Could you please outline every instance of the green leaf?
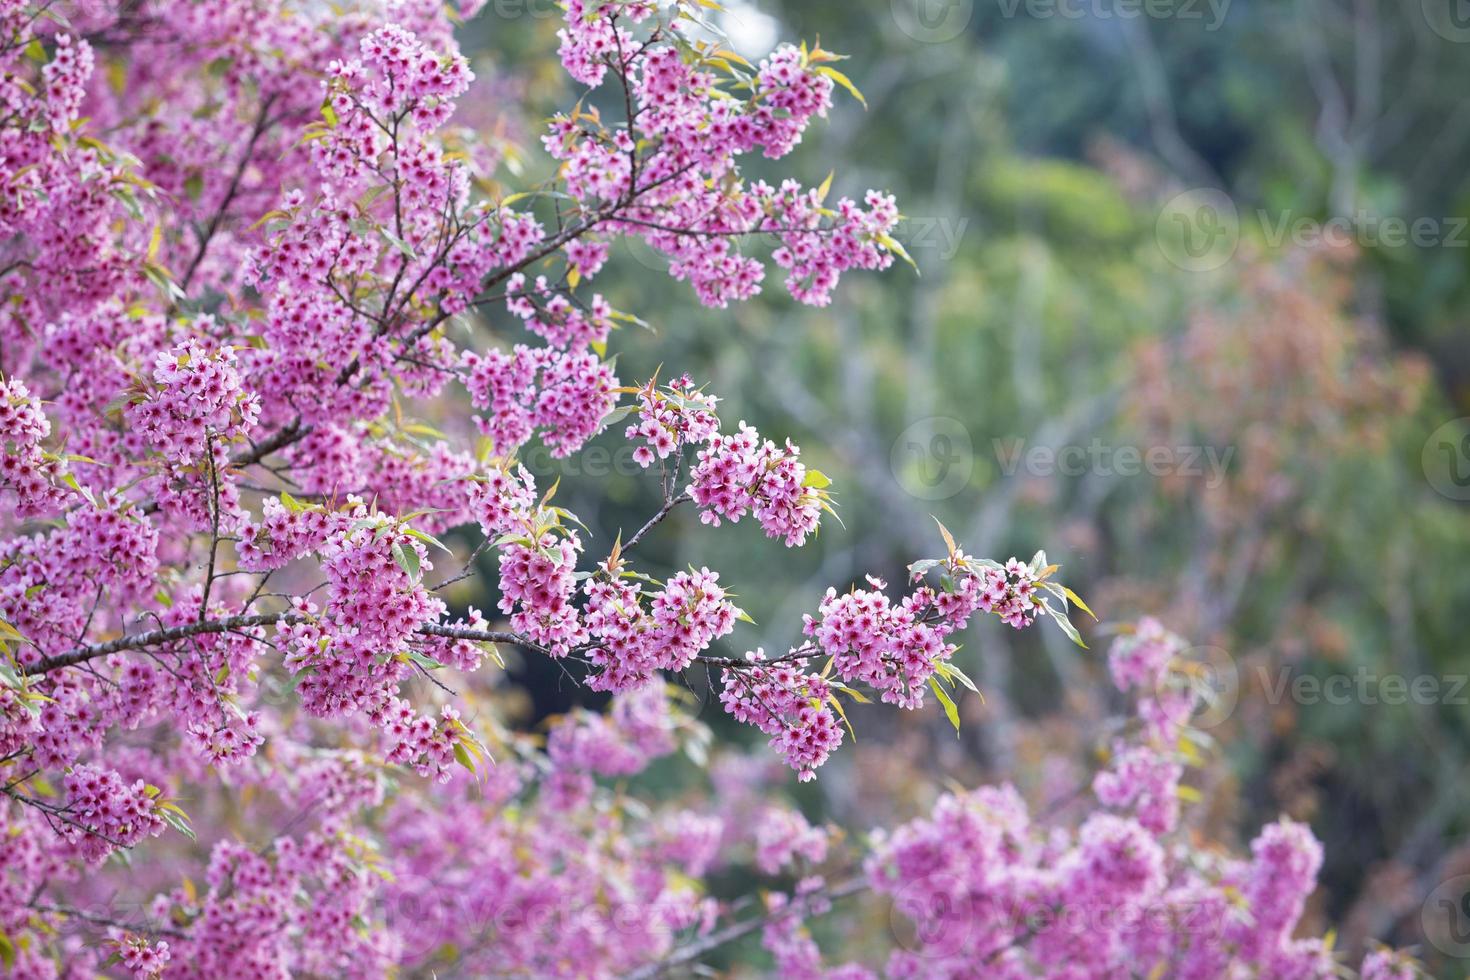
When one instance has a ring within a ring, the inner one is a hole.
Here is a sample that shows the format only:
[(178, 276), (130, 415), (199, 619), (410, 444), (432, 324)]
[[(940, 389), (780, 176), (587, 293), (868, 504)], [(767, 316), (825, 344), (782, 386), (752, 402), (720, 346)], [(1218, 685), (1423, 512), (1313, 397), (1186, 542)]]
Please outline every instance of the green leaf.
[(955, 540), (952, 535), (944, 525), (937, 518), (930, 515), (938, 527), (948, 551), (948, 556), (953, 556), (958, 549)]
[(456, 761), (470, 772), (475, 773), (476, 769), (474, 761), (463, 742), (457, 741), (453, 743), (453, 751)]
[(417, 259), (417, 256), (412, 247), (405, 241), (392, 234), (385, 229), (378, 229), (381, 236), (398, 251), (410, 259)]
[(1046, 614), (1050, 616), (1073, 642), (1084, 649), (1089, 649), (1083, 641), (1078, 630), (1070, 621), (1064, 613), (1059, 611), (1043, 600), (1042, 606)]
[(983, 696), (973, 681), (958, 667), (951, 662), (942, 661), (935, 664), (936, 670), (952, 682), (957, 681), (984, 700)]
[(925, 559), (912, 563), (907, 567), (911, 575), (920, 576), (925, 574), (940, 564), (942, 560), (936, 559)]
[(404, 528), (404, 532), (410, 536), (435, 547), (447, 553), (453, 554), (451, 550), (436, 538), (427, 533), (415, 528)]
[(420, 567), (420, 560), (416, 550), (410, 547), (406, 547), (400, 542), (394, 542), (391, 548), (394, 559), (408, 576), (411, 582), (417, 583), (419, 579)]
[(943, 706), (946, 715), (956, 732), (956, 736), (958, 739), (961, 723), (957, 707), (954, 701), (933, 676), (928, 679), (929, 686)]
[(499, 202), (499, 206), (503, 208), (508, 207), (523, 200), (536, 196), (538, 192), (532, 191), (525, 191), (512, 194), (504, 198)]
[(614, 310), (609, 315), (612, 320), (631, 323), (651, 332), (655, 329), (651, 325), (636, 315)]
[(172, 803), (165, 803), (158, 806), (157, 808), (164, 820), (172, 827), (193, 840), (197, 839), (185, 813)]
[(1063, 586), (1062, 589), (1066, 596), (1077, 606), (1097, 621), (1098, 617), (1076, 593), (1070, 588)]
[(360, 210), (365, 211), (371, 207), (378, 199), (389, 190), (389, 186), (380, 184), (371, 187), (360, 196), (355, 203)]
[(819, 202), (824, 201), (830, 190), (835, 173), (835, 171), (829, 171), (828, 175), (818, 189), (817, 196)]
[(13, 970), (15, 966), (17, 958), (17, 952), (13, 942), (6, 933), (0, 931), (0, 962), (9, 970)]
[(635, 410), (637, 406), (631, 404), (618, 407), (605, 414), (600, 423), (600, 427), (604, 429), (620, 422), (629, 416)]
[(404, 655), (411, 660), (427, 670), (433, 670), (444, 669), (446, 665), (416, 650), (410, 648), (404, 651)]
[(248, 228), (247, 231), (253, 231), (259, 228), (271, 220), (285, 218), (289, 218), (289, 214), (286, 211), (277, 209), (269, 211), (261, 217)]
[(917, 265), (904, 246), (890, 235), (885, 232), (876, 236), (876, 240), (891, 252), (898, 256), (912, 268), (917, 274), (919, 270)]
[(836, 691), (841, 691), (859, 703), (866, 704), (872, 703), (870, 698), (860, 691), (849, 686), (839, 681), (833, 680), (829, 678), (827, 681), (829, 687)]
[(142, 271), (145, 277), (170, 301), (185, 299), (184, 293), (171, 279), (167, 270), (154, 262), (147, 262), (142, 265)]
[(843, 72), (826, 65), (817, 68), (818, 73), (825, 75), (844, 88), (858, 100), (866, 110), (867, 106), (866, 100), (855, 85)]
[(839, 700), (834, 694), (829, 694), (827, 700), (839, 715), (852, 738), (854, 743), (857, 741), (855, 731), (851, 725)]

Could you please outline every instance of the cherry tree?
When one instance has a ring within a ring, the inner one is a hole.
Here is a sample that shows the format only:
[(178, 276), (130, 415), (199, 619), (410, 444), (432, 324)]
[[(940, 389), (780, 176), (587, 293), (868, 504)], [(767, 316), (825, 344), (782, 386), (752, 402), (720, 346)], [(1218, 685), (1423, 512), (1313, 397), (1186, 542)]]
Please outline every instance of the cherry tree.
[[(1293, 935), (1321, 856), (1307, 828), (1286, 821), (1263, 829), (1244, 859), (1189, 839), (1179, 825), (1185, 770), (1208, 753), (1190, 720), (1204, 694), (1183, 642), (1150, 620), (1123, 631), (1110, 654), (1114, 680), (1136, 705), (1077, 822), (1037, 813), (1006, 785), (944, 795), (930, 814), (859, 845), (778, 802), (758, 757), (715, 745), (672, 680), (698, 663), (714, 678), (719, 710), (758, 730), (790, 775), (809, 781), (845, 740), (846, 702), (946, 712), (972, 683), (952, 661), (967, 622), (991, 614), (1018, 630), (1048, 619), (1081, 644), (1071, 612), (1090, 612), (1044, 557), (1000, 562), (969, 555), (940, 527), (902, 585), (834, 583), (787, 649), (726, 655), (748, 617), (717, 570), (693, 566), (661, 582), (638, 568), (638, 549), (677, 508), (800, 548), (833, 510), (828, 481), (790, 441), (720, 415), (718, 395), (687, 375), (620, 379), (611, 353), (619, 329), (643, 322), (592, 289), (618, 239), (641, 241), (711, 308), (757, 296), (772, 262), (792, 298), (822, 307), (847, 273), (885, 271), (899, 258), (896, 201), (880, 191), (835, 199), (825, 184), (747, 179), (742, 160), (785, 157), (852, 82), (821, 45), (784, 45), (752, 65), (702, 24), (712, 0), (567, 0), (558, 56), (585, 96), (544, 126), (545, 181), (525, 180), (501, 143), (455, 120), (477, 83), (453, 32), (480, 4), (424, 0), (0, 3), (0, 501), (0, 961), (15, 976), (131, 976), (652, 975), (686, 971), (741, 937), (758, 934), (782, 975), (1328, 977), (1339, 968), (1328, 943)], [(597, 541), (516, 458), (532, 442), (567, 458), (606, 430), (627, 439), (662, 504), (627, 535)], [(543, 738), (508, 726), (488, 698), (507, 651), (554, 660), (612, 704), (559, 719)], [(889, 901), (903, 934), (867, 966), (817, 946), (806, 923), (852, 901)], [(641, 798), (628, 781), (678, 749), (709, 765), (710, 789), (693, 801)], [(746, 865), (772, 885), (740, 901), (715, 897), (707, 872)], [(449, 588), (491, 569), (497, 609), (451, 611)], [(1363, 963), (1364, 977), (1410, 977), (1410, 961), (1384, 950)]]

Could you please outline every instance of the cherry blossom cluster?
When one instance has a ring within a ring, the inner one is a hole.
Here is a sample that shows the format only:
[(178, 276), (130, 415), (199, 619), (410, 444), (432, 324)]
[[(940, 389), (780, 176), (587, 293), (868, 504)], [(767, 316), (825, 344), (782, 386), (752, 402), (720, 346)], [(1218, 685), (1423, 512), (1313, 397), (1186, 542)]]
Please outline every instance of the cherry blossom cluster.
[(595, 689), (622, 691), (645, 685), (659, 670), (682, 671), (715, 640), (732, 632), (739, 614), (718, 582), (719, 575), (706, 569), (678, 573), (648, 598), (637, 578), (623, 578), (605, 564), (602, 575), (589, 581), (585, 588), (588, 599), (585, 620), (591, 639), (590, 661), (602, 669), (587, 681)]
[(766, 216), (764, 225), (775, 233), (782, 244), (773, 254), (773, 260), (788, 272), (786, 286), (795, 299), (814, 306), (827, 306), (843, 271), (854, 268), (885, 269), (892, 265), (894, 244), (891, 234), (900, 219), (894, 198), (871, 190), (865, 197), (866, 212), (849, 199), (841, 199), (836, 210), (840, 220), (826, 235), (821, 232), (822, 199), (818, 189), (804, 189), (795, 181), (785, 181), (778, 191), (762, 183), (752, 189)]
[(735, 720), (752, 725), (770, 737), (770, 746), (780, 753), (803, 782), (814, 779), (816, 770), (842, 742), (843, 732), (833, 705), (833, 692), (825, 679), (808, 671), (809, 661), (806, 657), (793, 657), (768, 663), (764, 651), (758, 649), (746, 655), (745, 662), (739, 668), (729, 667), (722, 672), (720, 700), (725, 709)]
[[(947, 638), (965, 627), (977, 609), (993, 613), (1017, 627), (1031, 624), (1039, 611), (1065, 623), (1066, 588), (1047, 580), (1054, 569), (1045, 565), (1045, 554), (1038, 554), (1028, 566), (1013, 558), (1005, 565), (971, 558), (955, 547), (946, 558), (918, 561), (910, 568), (915, 588), (896, 604), (884, 593), (885, 582), (869, 575), (867, 582), (873, 589), (827, 590), (816, 616), (804, 616), (806, 643), (769, 662), (762, 650), (747, 654), (739, 669), (726, 668), (722, 676), (722, 702), (736, 720), (749, 723), (771, 736), (771, 743), (805, 781), (841, 742), (836, 696), (855, 685), (878, 693), (883, 702), (914, 710), (923, 706), (926, 686), (948, 701), (945, 685), (973, 684), (949, 662), (958, 646)], [(1054, 608), (1036, 597), (1039, 585), (1065, 604)], [(813, 658), (828, 657), (820, 676), (807, 672)], [(925, 576), (932, 573), (941, 578), (940, 589), (922, 583)], [(1029, 614), (1020, 617), (1015, 610), (1023, 602)]]
[(0, 755), (9, 755), (21, 751), (43, 732), (40, 715), (44, 708), (44, 703), (11, 671), (6, 679), (7, 683), (0, 687)]
[(691, 379), (686, 376), (675, 380), (663, 392), (651, 381), (637, 390), (638, 408), (638, 421), (626, 427), (625, 434), (629, 440), (642, 440), (643, 444), (636, 448), (633, 459), (645, 468), (651, 466), (655, 460), (665, 460), (685, 447), (702, 445), (717, 437), (720, 423), (714, 409), (719, 399), (696, 390)]
[(1360, 973), (1361, 980), (1413, 980), (1423, 972), (1411, 955), (1405, 952), (1388, 949), (1380, 949), (1369, 953), (1364, 959)]
[[(590, 279), (599, 273), (608, 259), (611, 249), (607, 242), (587, 236), (568, 243), (564, 249), (569, 269), (569, 275), (574, 274), (582, 280)], [(594, 296), (591, 306), (596, 314), (603, 301), (599, 296)], [(545, 277), (538, 277), (538, 293), (547, 288), (543, 285)], [(511, 289), (515, 288), (514, 276), (509, 284)], [(602, 325), (593, 321), (594, 327), (598, 328)]]
[[(592, 295), (585, 310), (564, 293), (554, 290), (545, 276), (537, 277), (533, 287), (527, 287), (524, 275), (518, 273), (507, 282), (507, 309), (526, 322), (526, 328), (556, 347), (575, 350), (605, 343), (613, 326), (611, 305), (599, 294)], [(568, 261), (581, 280), (589, 279), (599, 271), (606, 258), (607, 245), (580, 239), (567, 246)]]
[(499, 557), (500, 611), (510, 615), (513, 629), (555, 656), (564, 656), (586, 639), (586, 629), (573, 602), (578, 590), (576, 567), (581, 545), (575, 530), (565, 529), (559, 534), (537, 526), (530, 537), (523, 537), (504, 546)]
[(147, 785), (140, 779), (127, 784), (117, 772), (79, 764), (66, 777), (66, 806), (55, 815), (61, 835), (74, 843), (86, 859), (99, 862), (117, 847), (132, 846), (146, 837), (159, 835), (165, 827), (163, 819), (155, 812), (158, 790)]
[[(945, 638), (964, 628), (975, 611), (990, 612), (1017, 629), (1030, 625), (1046, 607), (1037, 599), (1037, 584), (1051, 572), (1042, 568), (1042, 555), (1028, 565), (1012, 557), (1005, 565), (973, 559), (957, 549), (944, 560), (925, 560), (910, 567), (916, 587), (895, 605), (882, 590), (887, 586), (882, 580), (868, 577), (872, 590), (853, 590), (841, 595), (830, 588), (820, 605), (818, 617), (806, 616), (804, 630), (822, 652), (831, 656), (838, 675), (847, 682), (860, 682), (881, 693), (884, 701), (910, 709), (923, 705), (923, 688), (941, 664), (951, 659), (957, 647)], [(944, 582), (939, 589), (922, 583), (924, 576), (936, 570)]]
[(1099, 802), (1106, 806), (1131, 812), (1142, 826), (1154, 833), (1165, 833), (1178, 822), (1178, 789), (1185, 770), (1183, 764), (1173, 757), (1173, 753), (1154, 746), (1131, 746), (1121, 742), (1114, 749), (1114, 755), (1106, 769), (1098, 774), (1093, 783), (1093, 789)]
[(1162, 691), (1172, 660), (1184, 649), (1183, 640), (1168, 631), (1155, 617), (1144, 617), (1133, 631), (1124, 635), (1114, 644), (1109, 656), (1109, 667), (1112, 679), (1120, 691)]
[(1199, 707), (1199, 695), (1193, 684), (1173, 682), (1182, 678), (1184, 642), (1153, 617), (1146, 617), (1115, 641), (1109, 653), (1109, 671), (1119, 691), (1134, 696), (1141, 729), (1138, 738), (1115, 740), (1108, 764), (1093, 780), (1093, 790), (1100, 804), (1129, 812), (1142, 826), (1159, 835), (1176, 826), (1179, 810), (1179, 788), (1185, 769), (1180, 744), (1189, 735), (1188, 723)]
[[(256, 690), (250, 674), (260, 651), (260, 630), (244, 628), (234, 633), (214, 633), (159, 647), (157, 657), (142, 660), (118, 657), (114, 685), (100, 687), (73, 683), (52, 689), (53, 702), (41, 709), (45, 730), (34, 742), (34, 757), (48, 765), (65, 766), (95, 750), (110, 727), (134, 731), (166, 720), (177, 728), (182, 748), (218, 767), (237, 766), (254, 755), (264, 740), (262, 712), (247, 707)], [(181, 627), (198, 619), (201, 597), (193, 592), (158, 614), (153, 624), (165, 629)]]
[(85, 81), (92, 71), (94, 62), (91, 47), (86, 41), (77, 42), (69, 35), (61, 34), (56, 37), (56, 47), (52, 58), (42, 69), (41, 73), (44, 81), (51, 125), (57, 131), (64, 129), (79, 112), (85, 97)]
[(610, 3), (593, 0), (568, 0), (565, 17), (566, 27), (559, 31), (561, 60), (569, 75), (581, 83), (595, 87), (600, 85), (605, 77), (609, 60), (623, 61), (625, 57), (621, 52), (634, 50), (631, 36), (617, 25), (616, 20), (620, 17), (634, 23), (642, 22), (655, 12), (655, 4), (647, 0), (614, 0)]
[(67, 512), (62, 525), (42, 534), (10, 536), (0, 540), (0, 616), (34, 644), (22, 647), (19, 654), (24, 664), (40, 659), (39, 650), (64, 650), (85, 631), (100, 588), (125, 607), (147, 595), (159, 567), (158, 549), (160, 545), (158, 529), (131, 504), (114, 496), (96, 498)]
[(446, 609), (442, 600), (429, 594), (422, 574), (433, 567), (425, 544), (406, 527), (382, 514), (372, 515), (359, 503), (348, 513), (348, 527), (329, 537), (320, 550), (320, 565), (329, 586), (325, 608), (318, 614), (312, 604), (296, 599), (296, 620), (281, 627), (288, 651), (286, 665), (302, 676), (298, 688), (304, 707), (313, 714), (331, 716), (383, 708), (407, 669), (402, 655), (422, 624), (439, 620)]
[(0, 234), (7, 240), (21, 239), (26, 246), (20, 255), (7, 255), (7, 267), (14, 259), (26, 262), (34, 280), (47, 280), (43, 291), (32, 293), (11, 289), (16, 302), (0, 316), (7, 347), (12, 339), (29, 349), (36, 339), (24, 326), (37, 320), (52, 296), (78, 295), (94, 301), (102, 299), (138, 266), (114, 251), (100, 223), (124, 214), (124, 204), (110, 195), (122, 183), (127, 163), (103, 144), (90, 148), (82, 146), (72, 130), (87, 96), (94, 65), (92, 45), (63, 30), (52, 35), (50, 48), (32, 46), (36, 14), (24, 3), (8, 0), (0, 12), (7, 41), (0, 55), (6, 123), (0, 137), (7, 191), (0, 203)]
[(171, 957), (170, 945), (165, 939), (152, 942), (141, 936), (122, 934), (117, 943), (117, 953), (122, 965), (128, 969), (134, 977), (151, 980), (162, 975)]
[(352, 919), (370, 913), (375, 878), (358, 845), (337, 835), (315, 830), (300, 836), (278, 836), (266, 854), (237, 842), (222, 841), (213, 847), (201, 890), (191, 885), (157, 896), (151, 909), (155, 922), (181, 921), (190, 925), (186, 938), (169, 940), (169, 975), (202, 976), (286, 975), (293, 971), (317, 972), (345, 962), (366, 973), (394, 962), (393, 937), (355, 928)]
[(257, 711), (231, 717), (227, 716), (220, 722), (205, 723), (195, 722), (186, 729), (188, 743), (203, 757), (218, 768), (237, 765), (254, 755), (257, 749), (264, 744), (264, 736), (260, 729), (262, 719)]
[(825, 115), (830, 105), (834, 85), (831, 77), (812, 70), (810, 55), (793, 45), (787, 44), (781, 46), (760, 64), (755, 87), (755, 100), (761, 104), (757, 121), (764, 131), (762, 142), (767, 156), (775, 158), (785, 155), (799, 141), (806, 122), (810, 117)]
[(23, 517), (43, 513), (55, 508), (64, 498), (62, 492), (54, 486), (54, 456), (46, 451), (43, 445), (51, 433), (51, 425), (44, 413), (39, 399), (33, 397), (21, 379), (0, 380), (0, 431), (5, 437), (0, 449), (0, 492), (8, 491), (14, 494), (17, 515)]
[(1012, 557), (1002, 569), (994, 568), (986, 570), (981, 588), (980, 609), (993, 613), (1009, 626), (1018, 629), (1031, 625), (1042, 606), (1036, 600), (1037, 570)]
[(613, 702), (608, 712), (599, 714), (582, 714), (556, 728), (549, 740), (547, 752), (553, 761), (571, 770), (606, 776), (627, 776), (642, 771), (650, 760), (668, 754), (676, 747), (675, 733), (676, 717), (660, 685), (649, 685), (619, 696)]
[(783, 539), (787, 547), (800, 547), (817, 528), (825, 501), (820, 484), (825, 484), (825, 478), (808, 479), (808, 470), (799, 460), (800, 451), (788, 438), (783, 449), (742, 421), (736, 433), (712, 438), (698, 454), (698, 461), (691, 474), (691, 497), (701, 509), (701, 522), (719, 527), (723, 519), (736, 523), (748, 513), (753, 513), (768, 537)]
[(371, 713), (373, 722), (383, 731), (385, 760), (410, 767), (421, 775), (432, 776), (441, 782), (447, 781), (457, 761), (455, 757), (456, 746), (463, 744), (462, 733), (467, 731), (459, 720), (458, 712), (451, 706), (442, 706), (439, 723), (414, 711), (409, 703), (397, 698), (390, 698), (387, 704)]
[(604, 419), (613, 408), (618, 381), (606, 363), (590, 352), (574, 353), (517, 344), (511, 352), (491, 351), (481, 355), (467, 351), (463, 361), (468, 374), (466, 382), (474, 406), (489, 413), (476, 417), (476, 423), (501, 455), (509, 455), (525, 444), (538, 429), (554, 457), (565, 457), (574, 452), (601, 429)]
[(854, 590), (841, 595), (830, 588), (819, 607), (819, 618), (805, 617), (805, 631), (822, 651), (833, 657), (833, 666), (844, 681), (861, 682), (880, 692), (883, 700), (909, 709), (922, 706), (924, 686), (939, 661), (950, 659), (955, 647), (943, 641), (943, 629), (922, 621), (933, 596), (925, 587), (894, 605), (881, 590), (886, 586), (880, 579), (868, 579), (874, 590)]
[[(361, 60), (330, 64), (327, 71), (332, 77), (352, 83), (348, 88), (362, 100), (368, 110), (376, 109), (392, 114), (410, 106), (413, 111), (411, 117), (421, 128), (432, 129), (444, 124), (452, 110), (454, 99), (463, 94), (473, 77), (464, 58), (457, 55), (445, 56), (435, 51), (411, 32), (397, 25), (387, 25), (361, 40)], [(341, 103), (342, 110), (354, 109), (352, 96)]]
[[(577, 711), (554, 725), (544, 753), (511, 742), (479, 783), (457, 774), (431, 807), (420, 797), (403, 794), (389, 806), (394, 875), (383, 887), (382, 904), (394, 933), (404, 937), (398, 961), (418, 970), (478, 975), (508, 969), (537, 976), (627, 974), (675, 951), (679, 938), (714, 927), (721, 907), (690, 875), (701, 875), (724, 858), (722, 817), (675, 807), (638, 810), (633, 800), (607, 787), (637, 775), (690, 740), (695, 732), (659, 684), (616, 696), (605, 712)], [(751, 846), (748, 832), (730, 850)]]
[(237, 551), (241, 567), (253, 571), (265, 571), (280, 568), (298, 558), (321, 549), (333, 533), (340, 532), (343, 527), (341, 515), (319, 507), (290, 507), (281, 497), (267, 497), (262, 501), (259, 519), (242, 523), (238, 529)]
[[(562, 62), (574, 79), (595, 88), (604, 84), (609, 71), (632, 78), (636, 124), (609, 129), (592, 113), (558, 117), (543, 145), (565, 165), (568, 188), (577, 197), (610, 203), (638, 195), (626, 218), (606, 222), (626, 234), (635, 234), (669, 258), (671, 276), (690, 282), (702, 302), (715, 307), (756, 295), (765, 274), (761, 261), (740, 251), (739, 237), (770, 232), (782, 242), (774, 258), (788, 272), (787, 287), (799, 301), (825, 306), (842, 272), (854, 268), (886, 268), (901, 249), (889, 234), (898, 219), (891, 198), (869, 193), (863, 207), (845, 197), (832, 210), (822, 207), (823, 193), (786, 183), (779, 194), (763, 183), (732, 182), (738, 156), (759, 149), (772, 159), (788, 154), (812, 120), (826, 115), (839, 74), (830, 64), (839, 57), (821, 49), (781, 45), (755, 68), (726, 50), (705, 49), (676, 37), (678, 28), (655, 19), (656, 5), (642, 0), (621, 0), (611, 3), (569, 2), (561, 35)], [(638, 177), (648, 178), (640, 194)]]
[(762, 813), (755, 834), (755, 865), (764, 874), (775, 875), (799, 860), (818, 865), (827, 858), (829, 833), (824, 828), (811, 826), (799, 812), (792, 809), (773, 807)]
[[(436, 534), (469, 522), (475, 494), (474, 484), (484, 465), (470, 453), (452, 449), (448, 443), (438, 442), (427, 448), (415, 445), (411, 435), (393, 440), (375, 441), (364, 447), (350, 478), (345, 474), (325, 485), (319, 485), (315, 493), (329, 501), (371, 495), (380, 510), (390, 513), (414, 515), (413, 526), (420, 531)], [(366, 494), (354, 488), (348, 492), (345, 484), (351, 478), (365, 481)]]
[(516, 525), (517, 520), (531, 511), (536, 502), (534, 477), (522, 466), (513, 471), (509, 468), (494, 468), (486, 475), (475, 480), (472, 494), (471, 515), (487, 538), (493, 540)]
[(152, 374), (153, 385), (139, 402), (127, 409), (128, 420), (165, 459), (180, 462), (194, 461), (205, 453), (211, 438), (227, 443), (238, 441), (256, 424), (259, 412), (259, 396), (243, 390), (234, 352), (227, 347), (210, 354), (196, 341), (190, 340), (175, 348), (157, 353)]
[(822, 976), (845, 980), (873, 980), (874, 973), (858, 964), (846, 964), (832, 968), (824, 968), (821, 951), (804, 922), (807, 916), (823, 916), (831, 911), (831, 904), (823, 890), (825, 882), (820, 876), (811, 876), (798, 881), (791, 895), (780, 892), (766, 893), (763, 903), (767, 911), (767, 920), (761, 931), (762, 946), (771, 954), (780, 973), (787, 976)]
[[(1321, 864), (1322, 848), (1305, 826), (1285, 819), (1265, 826), (1253, 842), (1249, 860), (1220, 856), (1205, 861), (1177, 838), (1178, 803), (1160, 804), (1158, 774), (1129, 760), (1098, 779), (1100, 802), (1138, 810), (1135, 816), (1092, 812), (1075, 830), (1064, 833), (1032, 816), (1018, 793), (1007, 785), (942, 796), (931, 814), (881, 835), (866, 865), (873, 887), (893, 898), (896, 910), (913, 922), (918, 940), (892, 954), (886, 969), (893, 976), (955, 977), (972, 975), (975, 962), (985, 963), (988, 976), (1125, 977), (1152, 970), (1176, 977), (1201, 978), (1239, 975), (1315, 978), (1339, 977), (1343, 969), (1322, 939), (1296, 939), (1297, 926)], [(1155, 623), (1115, 643), (1110, 659), (1116, 671), (1136, 669), (1139, 643), (1183, 645)], [(1408, 959), (1390, 952), (1374, 952), (1364, 961), (1362, 976), (1412, 976)]]

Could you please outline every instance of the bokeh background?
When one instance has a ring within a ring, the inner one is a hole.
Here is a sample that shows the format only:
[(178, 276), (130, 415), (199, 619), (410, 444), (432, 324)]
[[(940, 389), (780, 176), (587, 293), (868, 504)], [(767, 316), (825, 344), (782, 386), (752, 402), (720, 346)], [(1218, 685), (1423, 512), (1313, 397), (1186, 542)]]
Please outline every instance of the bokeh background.
[[(1057, 629), (972, 628), (958, 661), (985, 693), (963, 698), (959, 739), (940, 713), (855, 708), (857, 735), (812, 784), (787, 788), (809, 817), (866, 829), (918, 814), (946, 782), (1015, 781), (1039, 808), (1066, 809), (1089, 778), (1118, 709), (1103, 662), (1110, 625), (1152, 614), (1196, 644), (1216, 672), (1218, 761), (1197, 784), (1191, 832), (1238, 846), (1282, 812), (1310, 822), (1327, 852), (1312, 922), (1338, 928), (1338, 947), (1358, 951), (1374, 939), (1419, 946), (1437, 976), (1464, 976), (1469, 951), (1425, 942), (1426, 896), (1470, 869), (1470, 643), (1470, 98), (1470, 6), (1461, 0), (750, 0), (709, 17), (752, 62), (780, 39), (804, 36), (842, 54), (868, 105), (846, 97), (780, 169), (855, 196), (870, 187), (894, 191), (906, 217), (900, 237), (919, 269), (848, 278), (829, 309), (798, 308), (777, 291), (735, 309), (707, 311), (647, 253), (622, 245), (597, 283), (617, 306), (638, 308), (654, 332), (625, 327), (614, 342), (625, 384), (677, 365), (724, 398), (722, 416), (795, 441), (834, 482), (841, 519), (799, 552), (739, 528), (701, 529), (690, 512), (678, 513), (649, 540), (640, 560), (656, 576), (696, 561), (717, 567), (759, 624), (736, 631), (724, 652), (786, 649), (828, 585), (843, 588), (870, 572), (899, 582), (906, 562), (941, 551), (936, 517), (972, 552), (1001, 559), (1044, 549), (1102, 620), (1082, 626), (1090, 651), (1073, 647)], [(547, 116), (577, 99), (553, 61), (561, 11), (549, 0), (494, 0), (463, 32), (479, 80), (460, 118), (502, 138), (528, 181), (538, 177), (540, 119), (507, 113), (522, 101)], [(639, 526), (659, 501), (617, 430), (571, 462), (531, 452), (526, 460), (604, 542)], [(577, 705), (599, 704), (554, 664), (513, 661), (504, 702), (527, 729)], [(490, 574), (466, 583), (456, 601), (491, 608)], [(748, 738), (713, 705), (700, 713), (722, 739)], [(676, 762), (648, 778), (673, 793), (691, 777)], [(703, 677), (690, 675), (690, 698), (708, 701)]]

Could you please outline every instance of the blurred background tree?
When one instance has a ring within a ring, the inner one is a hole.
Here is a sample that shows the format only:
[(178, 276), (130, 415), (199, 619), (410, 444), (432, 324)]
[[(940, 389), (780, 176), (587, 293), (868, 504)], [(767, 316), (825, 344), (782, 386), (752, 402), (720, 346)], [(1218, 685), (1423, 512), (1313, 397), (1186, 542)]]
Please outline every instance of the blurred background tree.
[[(1470, 25), (1461, 28), (1450, 0), (1315, 2), (1069, 0), (759, 0), (712, 13), (744, 56), (756, 61), (779, 36), (801, 35), (852, 56), (867, 108), (845, 101), (799, 150), (805, 171), (836, 170), (836, 190), (892, 189), (906, 215), (903, 240), (921, 272), (855, 280), (827, 310), (801, 309), (775, 295), (731, 310), (705, 310), (678, 283), (641, 274), (661, 258), (623, 247), (599, 282), (616, 306), (636, 293), (659, 345), (625, 327), (618, 370), (628, 383), (647, 379), (663, 360), (685, 364), (725, 402), (721, 414), (794, 439), (832, 480), (850, 533), (834, 524), (801, 553), (727, 529), (704, 532), (769, 650), (788, 646), (825, 585), (878, 569), (897, 581), (915, 540), (937, 540), (932, 514), (974, 553), (1026, 557), (1043, 547), (1104, 619), (1086, 638), (1099, 648), (1108, 623), (1151, 613), (1213, 651), (1233, 778), (1203, 787), (1192, 817), (1241, 840), (1282, 810), (1310, 822), (1327, 847), (1319, 917), (1343, 925), (1343, 946), (1417, 941), (1419, 902), (1441, 879), (1470, 870), (1465, 768), (1470, 755), (1470, 652), (1470, 509), (1433, 469), (1432, 432), (1470, 410), (1470, 179)], [(960, 703), (967, 722), (959, 742), (941, 714), (863, 713), (864, 739), (832, 765), (846, 771), (793, 792), (810, 813), (871, 826), (921, 809), (924, 782), (1009, 778), (1040, 802), (1065, 807), (1110, 740), (1104, 665), (1048, 630), (1015, 641), (1001, 629), (975, 629), (959, 661), (986, 693)], [(530, 74), (530, 102), (550, 112), (576, 98), (548, 60), (560, 12), (547, 0), (494, 0), (466, 29), (467, 51), (479, 50), (484, 121), (525, 145), (537, 121), (500, 118), (491, 59)], [(528, 458), (601, 538), (632, 530), (656, 506), (618, 431), (573, 468), (533, 452)], [(544, 660), (516, 667), (528, 724), (590, 698)], [(682, 515), (644, 553), (649, 565), (684, 566)], [(1398, 699), (1389, 678), (1434, 680), (1435, 694)], [(1294, 684), (1349, 677), (1346, 700)], [(459, 600), (488, 608), (494, 597), (465, 593)]]

